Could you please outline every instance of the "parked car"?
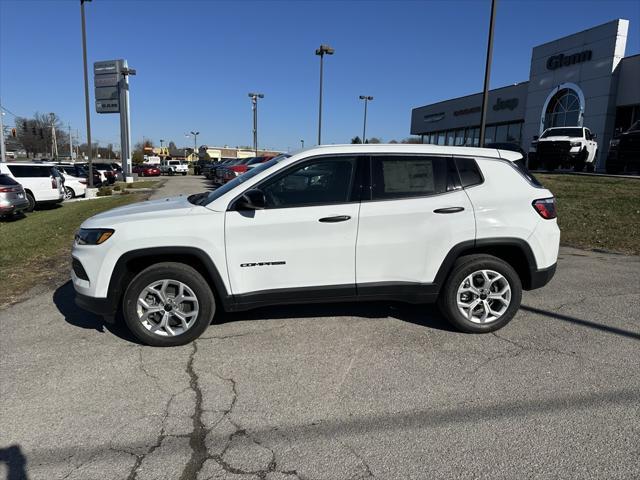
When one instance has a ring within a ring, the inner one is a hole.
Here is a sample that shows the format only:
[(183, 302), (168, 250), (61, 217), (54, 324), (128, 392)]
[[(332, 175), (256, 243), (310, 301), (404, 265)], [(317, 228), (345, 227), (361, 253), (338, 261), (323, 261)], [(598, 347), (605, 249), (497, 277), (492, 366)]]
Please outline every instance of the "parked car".
[(445, 317), (461, 331), (482, 333), (496, 330), (507, 324), (519, 309), (522, 291), (543, 287), (555, 274), (560, 238), (553, 194), (523, 173), (513, 161), (521, 159), (520, 154), (503, 150), (425, 145), (367, 145), (322, 146), (267, 161), (214, 191), (141, 203), (93, 216), (80, 226), (72, 252), (72, 276), (78, 306), (113, 319), (120, 306), (127, 326), (142, 343), (161, 346), (181, 345), (198, 338), (221, 310), (238, 311), (273, 304), (379, 299), (421, 303), (437, 301)]
[(229, 165), (233, 162), (239, 160), (235, 158), (225, 158), (218, 162), (213, 163), (203, 168), (202, 173), (207, 179), (215, 181), (216, 177), (216, 173), (217, 169), (221, 168), (227, 165)]
[(211, 160), (204, 159), (200, 159), (193, 164), (194, 171), (194, 175), (198, 175), (203, 174), (203, 170), (207, 167), (210, 167), (213, 163), (213, 161)]
[(590, 172), (594, 172), (598, 149), (595, 135), (588, 128), (578, 127), (553, 127), (545, 130), (539, 138), (534, 137), (530, 151), (534, 155), (530, 156), (530, 167), (534, 169), (540, 167), (552, 171), (560, 167), (567, 168), (572, 168), (576, 171), (581, 171), (586, 168)]
[(260, 164), (270, 160), (271, 159), (275, 156), (271, 155), (269, 156), (263, 156), (253, 157), (253, 159), (246, 164), (247, 171), (253, 168), (254, 168)]
[(61, 203), (64, 199), (64, 179), (60, 173), (52, 163), (38, 163), (12, 162), (10, 163), (0, 163), (0, 173), (6, 174), (10, 176), (24, 188), (25, 195), (29, 203), (26, 211), (33, 211), (36, 205), (52, 204)]
[(247, 165), (251, 161), (256, 157), (248, 157), (246, 158), (237, 159), (217, 169), (216, 168), (215, 178), (215, 182), (219, 184), (224, 184), (232, 180), (236, 177), (244, 173), (248, 170)]
[(142, 177), (158, 176), (162, 175), (160, 169), (153, 165), (141, 164), (133, 166), (132, 171), (133, 173), (137, 174)]
[(23, 187), (9, 175), (0, 173), (0, 217), (12, 216), (28, 209), (29, 205), (29, 202), (26, 197)]
[(73, 199), (74, 198), (83, 196), (86, 194), (87, 182), (87, 178), (76, 177), (65, 173), (64, 170), (60, 170), (61, 173), (64, 179), (65, 200)]
[[(60, 171), (68, 175), (78, 178), (86, 180), (88, 186), (88, 168), (85, 164), (71, 163), (57, 163), (56, 168)], [(94, 169), (93, 172), (93, 187), (99, 188), (102, 184), (102, 176), (98, 171)]]
[(634, 123), (627, 131), (617, 136), (611, 141), (607, 158), (606, 169), (606, 173), (632, 173), (630, 172), (640, 173), (640, 120)]
[(92, 162), (92, 168), (100, 174), (102, 183), (108, 185), (115, 183), (116, 179), (116, 172), (110, 163), (98, 162)]
[(124, 173), (122, 167), (119, 163), (112, 162), (110, 164), (112, 167), (117, 181), (125, 181)]
[(187, 175), (188, 171), (188, 167), (187, 163), (179, 160), (163, 160), (160, 165), (159, 168), (162, 174), (171, 175), (181, 174), (182, 176)]

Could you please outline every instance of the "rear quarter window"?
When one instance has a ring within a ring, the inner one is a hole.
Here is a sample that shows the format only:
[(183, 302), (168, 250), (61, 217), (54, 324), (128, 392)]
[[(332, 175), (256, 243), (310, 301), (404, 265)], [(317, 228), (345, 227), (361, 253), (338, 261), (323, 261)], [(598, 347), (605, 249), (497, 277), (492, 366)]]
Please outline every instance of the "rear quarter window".
[(468, 187), (483, 183), (483, 177), (475, 159), (463, 157), (460, 157), (455, 159), (456, 166), (458, 170), (462, 187)]

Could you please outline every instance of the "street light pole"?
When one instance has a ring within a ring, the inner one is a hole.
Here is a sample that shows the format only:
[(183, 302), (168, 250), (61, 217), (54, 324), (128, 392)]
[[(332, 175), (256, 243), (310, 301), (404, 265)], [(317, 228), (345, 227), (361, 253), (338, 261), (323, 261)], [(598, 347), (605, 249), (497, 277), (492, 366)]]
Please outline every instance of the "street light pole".
[(199, 156), (197, 152), (197, 135), (201, 132), (197, 131), (195, 132), (193, 131), (189, 132), (193, 135), (194, 139), (194, 155), (198, 155), (198, 159), (199, 157)]
[(91, 141), (90, 109), (89, 106), (89, 90), (88, 81), (87, 60), (86, 35), (84, 3), (92, 0), (80, 0), (81, 8), (82, 45), (83, 51), (84, 86), (85, 96), (85, 106), (87, 131), (88, 157), (88, 180), (89, 188), (93, 188), (92, 146)]
[(329, 55), (333, 55), (335, 51), (334, 49), (327, 45), (321, 44), (319, 48), (315, 52), (316, 55), (320, 56), (320, 75), (319, 98), (319, 108), (318, 131), (318, 145), (321, 145), (322, 112), (323, 86), (323, 58), (325, 54)]
[(301, 144), (301, 148), (304, 149), (304, 139), (302, 139), (300, 140)]
[(479, 147), (483, 148), (485, 141), (486, 117), (487, 112), (488, 96), (492, 56), (493, 42), (494, 28), (496, 9), (497, 0), (491, 0), (491, 11), (489, 31), (486, 61), (484, 83), (481, 112), (480, 131)]
[(255, 153), (256, 158), (258, 155), (257, 130), (257, 107), (259, 98), (264, 98), (264, 94), (260, 93), (249, 93), (248, 95), (251, 99), (252, 103), (253, 117), (253, 146)]
[(0, 104), (0, 162), (6, 162), (5, 142), (4, 135), (4, 129), (3, 118), (4, 112), (2, 111), (1, 102)]
[(366, 132), (367, 112), (367, 108), (368, 102), (373, 100), (374, 96), (367, 96), (361, 95), (360, 94), (359, 99), (364, 100), (364, 120), (363, 131), (362, 144), (366, 143)]

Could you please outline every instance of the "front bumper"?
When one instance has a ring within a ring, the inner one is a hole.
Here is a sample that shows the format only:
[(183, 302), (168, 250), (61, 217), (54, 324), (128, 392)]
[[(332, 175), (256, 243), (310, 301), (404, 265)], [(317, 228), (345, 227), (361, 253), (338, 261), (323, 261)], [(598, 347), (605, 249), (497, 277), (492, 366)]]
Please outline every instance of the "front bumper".
[(75, 300), (75, 304), (82, 309), (101, 316), (110, 317), (115, 315), (117, 307), (113, 301), (109, 298), (97, 298), (84, 295), (76, 292)]

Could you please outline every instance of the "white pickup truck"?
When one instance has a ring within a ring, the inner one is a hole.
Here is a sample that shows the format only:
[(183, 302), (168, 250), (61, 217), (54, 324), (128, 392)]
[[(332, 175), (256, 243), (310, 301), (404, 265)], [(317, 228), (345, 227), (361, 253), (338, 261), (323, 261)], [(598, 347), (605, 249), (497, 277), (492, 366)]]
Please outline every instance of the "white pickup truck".
[(159, 167), (162, 174), (173, 175), (178, 174), (182, 174), (183, 176), (188, 174), (188, 167), (187, 163), (179, 160), (165, 160), (161, 162)]
[(576, 171), (582, 171), (586, 168), (588, 172), (594, 172), (598, 148), (596, 137), (588, 128), (578, 127), (553, 127), (545, 130), (539, 138), (534, 137), (529, 153), (530, 169), (541, 167), (550, 171), (560, 167), (565, 168), (572, 168)]

